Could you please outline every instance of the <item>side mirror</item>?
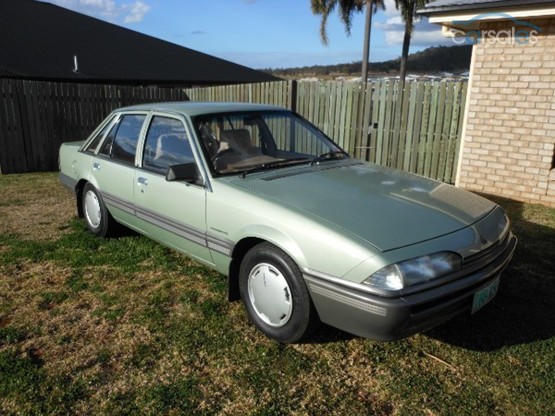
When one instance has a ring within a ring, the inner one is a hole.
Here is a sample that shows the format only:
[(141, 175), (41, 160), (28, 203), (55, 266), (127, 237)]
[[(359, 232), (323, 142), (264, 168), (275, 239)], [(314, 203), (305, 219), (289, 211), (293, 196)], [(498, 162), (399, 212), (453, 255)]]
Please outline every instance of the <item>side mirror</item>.
[(169, 167), (166, 174), (166, 181), (183, 181), (189, 184), (197, 183), (202, 185), (201, 176), (196, 164), (197, 163), (185, 163), (187, 164), (174, 165)]

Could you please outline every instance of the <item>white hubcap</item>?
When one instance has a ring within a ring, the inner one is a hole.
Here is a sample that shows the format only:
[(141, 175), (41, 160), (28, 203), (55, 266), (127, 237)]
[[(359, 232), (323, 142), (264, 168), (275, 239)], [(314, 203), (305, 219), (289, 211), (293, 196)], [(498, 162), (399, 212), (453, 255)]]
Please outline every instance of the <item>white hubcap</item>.
[(97, 196), (93, 191), (89, 190), (85, 195), (85, 202), (84, 206), (85, 210), (85, 214), (87, 221), (91, 227), (95, 228), (95, 229), (99, 227), (101, 222), (100, 203)]
[(250, 302), (259, 318), (267, 324), (273, 327), (283, 327), (290, 319), (293, 307), (292, 298), (290, 288), (286, 280), (279, 270), (273, 266), (267, 263), (262, 263), (257, 265), (251, 270), (248, 280), (248, 293)]

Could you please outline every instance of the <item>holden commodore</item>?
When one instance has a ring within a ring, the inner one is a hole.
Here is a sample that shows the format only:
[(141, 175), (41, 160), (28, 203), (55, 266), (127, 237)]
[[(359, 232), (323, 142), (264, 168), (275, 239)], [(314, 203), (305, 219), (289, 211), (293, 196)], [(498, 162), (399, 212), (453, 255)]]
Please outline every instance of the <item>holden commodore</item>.
[(140, 105), (113, 111), (85, 141), (65, 143), (60, 147), (60, 180), (76, 196), (77, 210), (91, 232), (101, 238), (111, 235), (117, 222), (174, 249), (227, 276), (229, 300), (241, 299), (252, 323), (267, 336), (283, 343), (296, 342), (306, 337), (322, 322), (356, 335), (379, 340), (396, 340), (431, 328), (460, 313), (476, 313), (496, 295), (501, 275), (515, 251), (516, 241), (504, 210), (489, 200), (450, 185), (354, 159), (312, 124), (293, 112), (278, 107), (250, 104), (184, 102)]

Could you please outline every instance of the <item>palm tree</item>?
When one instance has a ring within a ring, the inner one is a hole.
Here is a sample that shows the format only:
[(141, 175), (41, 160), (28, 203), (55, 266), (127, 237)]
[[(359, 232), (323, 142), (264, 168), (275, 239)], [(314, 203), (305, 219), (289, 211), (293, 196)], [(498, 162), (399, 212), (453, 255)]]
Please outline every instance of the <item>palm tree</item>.
[(321, 40), (324, 45), (328, 44), (329, 40), (326, 29), (327, 23), (327, 19), (336, 6), (339, 6), (340, 17), (345, 26), (347, 34), (350, 35), (352, 24), (352, 17), (355, 12), (361, 12), (365, 7), (366, 11), (365, 29), (362, 66), (362, 78), (365, 82), (368, 77), (368, 69), (370, 42), (372, 16), (379, 8), (384, 9), (384, 0), (311, 0), (312, 13), (322, 16), (320, 31)]
[(405, 23), (405, 27), (399, 73), (401, 82), (405, 81), (407, 69), (407, 63), (411, 39), (414, 26), (414, 20), (416, 16), (416, 10), (424, 7), (429, 0), (395, 0), (396, 9), (400, 9), (402, 18)]

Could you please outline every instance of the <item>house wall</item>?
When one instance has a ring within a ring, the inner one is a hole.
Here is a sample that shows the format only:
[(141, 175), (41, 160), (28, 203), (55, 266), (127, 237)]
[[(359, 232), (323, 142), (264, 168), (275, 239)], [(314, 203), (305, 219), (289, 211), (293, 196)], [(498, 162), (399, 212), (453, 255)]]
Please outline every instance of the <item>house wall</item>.
[[(470, 190), (508, 197), (513, 199), (555, 206), (555, 19), (528, 20), (542, 29), (535, 44), (520, 45), (515, 42), (483, 42), (474, 46), (469, 95), (456, 184)], [(482, 23), (481, 29), (488, 30), (510, 29), (512, 25), (505, 23)]]

